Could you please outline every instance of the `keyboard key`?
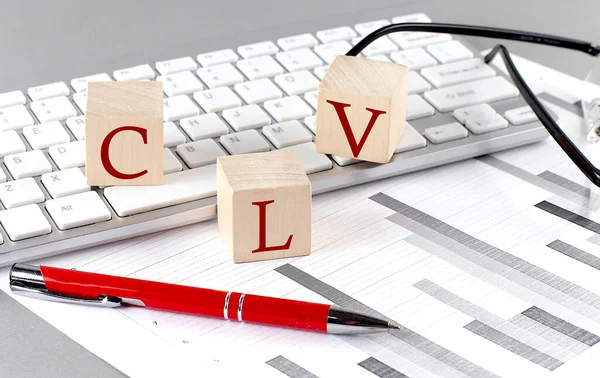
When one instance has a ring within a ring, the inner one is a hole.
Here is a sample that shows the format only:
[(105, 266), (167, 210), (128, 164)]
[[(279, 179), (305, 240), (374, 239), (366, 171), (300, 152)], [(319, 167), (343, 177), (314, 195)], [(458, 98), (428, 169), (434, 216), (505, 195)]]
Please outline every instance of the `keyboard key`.
[(90, 82), (111, 82), (112, 80), (110, 76), (106, 73), (101, 73), (99, 74), (91, 75), (74, 79), (71, 80), (71, 86), (77, 93), (82, 92), (87, 92), (87, 84)]
[(243, 154), (259, 152), (267, 152), (271, 149), (269, 145), (265, 140), (256, 130), (252, 129), (230, 134), (220, 137), (220, 144), (231, 154)]
[(4, 172), (1, 168), (0, 166), (0, 183), (2, 183), (6, 181), (7, 179), (6, 174)]
[(313, 69), (313, 68), (321, 66), (324, 63), (317, 56), (313, 51), (307, 48), (303, 48), (298, 50), (283, 52), (276, 54), (276, 59), (290, 72), (296, 72), (296, 71)]
[(0, 132), (0, 158), (9, 155), (23, 152), (27, 151), (25, 145), (15, 130), (10, 130), (8, 131)]
[[(504, 113), (504, 117), (509, 120), (511, 124), (516, 125), (520, 125), (538, 120), (537, 116), (535, 114), (532, 109), (528, 106), (524, 106), (517, 108), (508, 110)], [(2, 156), (0, 147), (0, 157)]]
[(124, 69), (114, 71), (113, 75), (116, 81), (132, 81), (151, 80), (155, 78), (156, 74), (154, 70), (148, 64), (140, 65)]
[(33, 204), (3, 211), (0, 211), (0, 222), (3, 226), (11, 240), (16, 241), (51, 233), (51, 227), (38, 205)]
[(17, 130), (21, 129), (27, 126), (33, 125), (34, 122), (32, 117), (24, 106), (20, 105), (0, 109), (0, 131)]
[(63, 82), (56, 82), (54, 83), (40, 86), (32, 87), (28, 89), (28, 94), (32, 101), (36, 101), (43, 100), (54, 97), (62, 96), (66, 96), (70, 94), (70, 90), (67, 85)]
[(447, 42), (441, 43), (428, 46), (427, 49), (432, 55), (442, 63), (448, 63), (461, 60), (468, 59), (473, 57), (473, 52), (466, 47), (459, 41), (454, 40)]
[(317, 109), (317, 105), (318, 99), (317, 91), (312, 91), (304, 94), (304, 100), (312, 106), (315, 110)]
[(224, 86), (230, 86), (244, 81), (244, 77), (231, 63), (224, 64), (213, 66), (206, 68), (201, 68), (197, 70), (197, 74), (208, 87), (209, 88), (214, 88)]
[(58, 198), (79, 193), (90, 191), (91, 189), (86, 182), (86, 178), (80, 168), (71, 168), (64, 170), (45, 174), (41, 176), (41, 181), (44, 186), (52, 198)]
[(73, 100), (77, 106), (81, 111), (84, 114), (86, 114), (87, 108), (87, 92), (79, 92), (81, 93), (77, 93), (73, 94)]
[(476, 118), (487, 117), (492, 115), (496, 113), (496, 112), (490, 105), (486, 104), (479, 104), (454, 110), (453, 115), (458, 121), (464, 125), (468, 119), (472, 119)]
[(240, 46), (237, 50), (240, 55), (245, 59), (266, 55), (273, 55), (279, 51), (278, 47), (271, 41), (262, 42), (246, 45)]
[(476, 58), (477, 59), (471, 59), (422, 69), (421, 74), (436, 87), (441, 87), (446, 86), (492, 77), (496, 75), (496, 71), (480, 59)]
[(180, 95), (191, 94), (197, 91), (201, 91), (204, 87), (200, 80), (190, 71), (184, 71), (159, 77), (157, 80), (163, 82), (163, 89), (165, 94), (170, 97)]
[(474, 118), (472, 119), (467, 119), (466, 124), (467, 129), (474, 134), (481, 134), (498, 130), (508, 127), (508, 121), (500, 115), (495, 112), (493, 115), (485, 117)]
[(426, 145), (426, 141), (410, 124), (406, 123), (405, 126), (405, 130), (394, 152), (395, 154), (409, 151), (425, 147)]
[(394, 17), (392, 20), (393, 23), (431, 23), (432, 20), (425, 14), (423, 13), (412, 13), (414, 14), (410, 14)]
[(415, 119), (431, 116), (435, 113), (433, 107), (426, 102), (421, 96), (417, 95), (407, 95), (406, 116), (406, 120), (409, 121)]
[(22, 92), (18, 90), (9, 92), (3, 93), (0, 94), (0, 108), (3, 108), (18, 105), (26, 105), (26, 99)]
[(108, 208), (100, 198), (98, 194), (94, 191), (90, 191), (50, 200), (46, 202), (46, 209), (60, 230), (66, 230), (110, 220), (112, 217)]
[(237, 84), (234, 87), (235, 90), (247, 104), (253, 104), (260, 103), (282, 97), (282, 93), (273, 82), (268, 79), (260, 79), (258, 80)]
[(437, 61), (429, 54), (422, 48), (417, 48), (413, 49), (405, 50), (394, 52), (390, 55), (391, 58), (394, 62), (405, 65), (411, 70), (420, 70), (420, 69), (432, 66), (437, 65)]
[(358, 35), (353, 29), (348, 26), (339, 27), (320, 31), (316, 33), (317, 38), (323, 42), (321, 43), (327, 43), (344, 40), (350, 40)]
[(76, 142), (67, 143), (50, 147), (48, 151), (49, 155), (54, 161), (58, 168), (62, 170), (72, 168), (85, 166), (86, 160), (86, 141), (74, 141)]
[(193, 102), (187, 95), (180, 95), (178, 96), (171, 97), (163, 100), (164, 106), (164, 120), (169, 121), (178, 120), (187, 117), (198, 115), (200, 112), (196, 105)]
[(201, 54), (197, 54), (197, 60), (203, 67), (207, 67), (236, 62), (239, 58), (237, 54), (233, 50), (229, 49), (220, 50)]
[(181, 163), (168, 148), (164, 148), (164, 155), (163, 174), (165, 175), (181, 171), (184, 169)]
[(77, 140), (85, 140), (85, 116), (76, 116), (78, 117), (73, 117), (66, 120), (66, 124), (68, 128)]
[(295, 50), (305, 48), (311, 48), (317, 45), (319, 41), (311, 34), (308, 33), (304, 34), (288, 37), (278, 39), (277, 43), (282, 50), (285, 51)]
[(316, 135), (316, 116), (309, 116), (311, 117), (307, 117), (304, 119), (304, 123), (311, 132), (315, 135)]
[(420, 75), (417, 72), (411, 71), (408, 74), (408, 94), (422, 93), (426, 91), (431, 89), (431, 85)]
[(451, 40), (452, 38), (450, 34), (440, 33), (416, 32), (401, 32), (397, 33), (393, 33), (388, 36), (403, 49), (408, 49), (426, 46), (427, 45), (445, 42)]
[(271, 77), (283, 73), (284, 69), (270, 56), (262, 56), (260, 57), (243, 60), (237, 62), (237, 67), (248, 79), (252, 80)]
[(162, 185), (154, 186), (115, 186), (104, 189), (104, 196), (110, 203), (117, 214), (122, 217), (158, 209), (183, 203), (201, 199), (211, 197), (216, 195), (216, 165), (207, 166), (175, 173), (164, 176), (164, 181)]
[(219, 156), (226, 156), (226, 154), (213, 139), (206, 139), (197, 141), (177, 146), (177, 153), (190, 168), (197, 168), (203, 166), (214, 164)]
[(347, 41), (338, 41), (336, 42), (319, 45), (314, 48), (314, 50), (320, 58), (324, 60), (328, 65), (334, 60), (336, 56), (341, 55), (345, 55), (353, 46)]
[(313, 72), (314, 72), (315, 76), (321, 80), (322, 80), (329, 67), (329, 65), (324, 66), (315, 68)]
[(187, 56), (188, 57), (184, 57), (168, 60), (156, 62), (156, 68), (158, 72), (162, 75), (166, 75), (184, 71), (191, 71), (197, 69), (198, 65), (191, 57)]
[(331, 155), (331, 158), (340, 166), (346, 166), (359, 163), (363, 161), (357, 159), (351, 158), (343, 157), (336, 155)]
[(44, 123), (23, 128), (23, 134), (33, 149), (44, 149), (57, 144), (66, 143), (70, 142), (70, 137), (63, 127), (59, 122), (55, 121), (54, 122)]
[(390, 24), (389, 20), (384, 19), (379, 20), (356, 24), (354, 28), (361, 36), (365, 36), (378, 29), (382, 27)]
[(289, 73), (277, 76), (274, 79), (275, 83), (284, 90), (285, 93), (289, 95), (293, 95), (305, 93), (309, 91), (313, 91), (317, 90), (319, 84), (319, 80), (314, 77), (309, 71), (304, 70), (297, 72)]
[(193, 117), (183, 119), (180, 121), (180, 125), (193, 142), (203, 139), (218, 137), (229, 133), (229, 129), (217, 114), (213, 113), (207, 113), (209, 114), (204, 114)]
[(288, 147), (288, 148), (293, 150), (297, 154), (300, 159), (306, 174), (310, 174), (331, 169), (333, 165), (331, 160), (325, 155), (316, 151), (316, 147), (314, 143), (310, 142)]
[(519, 95), (518, 89), (504, 78), (499, 76), (482, 80), (429, 91), (424, 94), (426, 100), (430, 102), (437, 109), (442, 112), (450, 111), (459, 108), (476, 104), (492, 102), (515, 97)]
[(289, 121), (275, 124), (263, 127), (262, 132), (271, 142), (278, 149), (298, 144), (311, 142), (314, 136), (300, 124), (296, 119), (292, 121)]
[(228, 87), (220, 87), (213, 89), (205, 90), (200, 92), (196, 92), (193, 96), (195, 101), (201, 106), (204, 111), (209, 112), (216, 112), (231, 108), (242, 106), (242, 100)]
[(435, 127), (425, 129), (424, 134), (426, 138), (430, 141), (435, 144), (443, 143), (467, 137), (468, 133), (466, 129), (458, 122), (453, 122), (451, 123)]
[(6, 156), (4, 160), (5, 165), (14, 179), (20, 179), (29, 177), (38, 176), (45, 173), (52, 172), (52, 167), (41, 150), (34, 150), (25, 152)]
[(34, 179), (32, 177), (5, 183), (0, 186), (0, 200), (6, 209), (10, 209), (21, 206), (44, 202), (45, 196)]
[(386, 62), (392, 62), (387, 56), (383, 55), (375, 55), (373, 56), (367, 57), (367, 59), (372, 60), (374, 60)]
[(185, 143), (185, 136), (177, 127), (173, 122), (164, 122), (164, 147), (170, 148), (180, 144)]
[[(366, 56), (370, 57), (383, 54), (388, 54), (398, 50), (398, 46), (385, 36), (383, 36), (369, 44), (368, 46), (363, 49), (361, 53)], [(355, 45), (363, 38), (359, 37), (352, 40), (352, 44)]]
[(251, 129), (255, 129), (259, 127), (266, 126), (271, 124), (271, 118), (257, 105), (247, 105), (239, 108), (229, 109), (223, 111), (223, 117), (235, 131), (242, 131)]
[(264, 109), (274, 118), (276, 122), (283, 122), (291, 120), (305, 118), (313, 114), (312, 110), (302, 99), (297, 96), (292, 96), (264, 102)]
[(77, 116), (77, 111), (66, 96), (62, 96), (45, 100), (32, 102), (30, 106), (32, 111), (41, 123), (64, 120), (68, 118)]

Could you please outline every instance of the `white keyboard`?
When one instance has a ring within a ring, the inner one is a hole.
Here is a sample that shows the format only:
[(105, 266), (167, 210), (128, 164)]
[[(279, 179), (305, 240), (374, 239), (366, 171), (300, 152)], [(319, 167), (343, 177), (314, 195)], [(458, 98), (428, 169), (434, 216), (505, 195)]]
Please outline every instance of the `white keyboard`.
[[(379, 20), (291, 36), (274, 36), (272, 40), (209, 52), (190, 51), (193, 55), (145, 64), (133, 61), (130, 67), (0, 94), (0, 266), (73, 250), (210, 219), (216, 215), (215, 161), (220, 156), (291, 148), (299, 155), (312, 183), (315, 194), (465, 159), (541, 140), (548, 134), (527, 106), (510, 80), (482, 61), (481, 56), (463, 41), (447, 34), (397, 33), (379, 39), (362, 52), (365, 57), (405, 64), (410, 68), (406, 131), (389, 164), (376, 164), (317, 153), (314, 143), (317, 87), (334, 57), (345, 53), (365, 35), (391, 21)], [(115, 81), (158, 80), (163, 81), (165, 130), (164, 141), (164, 186), (89, 188), (84, 175), (86, 91), (88, 81)], [(431, 22), (426, 15), (421, 13), (392, 18), (392, 22)]]

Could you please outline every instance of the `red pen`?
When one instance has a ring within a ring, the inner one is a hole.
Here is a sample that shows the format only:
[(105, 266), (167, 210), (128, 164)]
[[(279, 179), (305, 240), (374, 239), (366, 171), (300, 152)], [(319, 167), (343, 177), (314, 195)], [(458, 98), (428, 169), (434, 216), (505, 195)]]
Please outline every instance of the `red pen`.
[(106, 307), (135, 306), (167, 311), (275, 326), (326, 333), (347, 334), (367, 333), (385, 331), (399, 328), (386, 320), (362, 313), (330, 305), (209, 289), (92, 273), (46, 266), (38, 266), (23, 264), (14, 264), (10, 271), (10, 286), (13, 293), (41, 299), (70, 303)]

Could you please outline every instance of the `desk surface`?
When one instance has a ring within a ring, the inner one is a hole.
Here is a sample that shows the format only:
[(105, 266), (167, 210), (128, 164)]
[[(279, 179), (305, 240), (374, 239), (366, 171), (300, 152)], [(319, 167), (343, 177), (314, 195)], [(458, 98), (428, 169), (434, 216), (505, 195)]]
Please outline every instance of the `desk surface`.
[[(145, 1), (133, 2), (107, 1), (91, 3), (60, 0), (51, 2), (38, 2), (34, 10), (27, 2), (4, 2), (0, 14), (0, 45), (2, 49), (2, 63), (0, 67), (0, 92), (67, 79), (96, 72), (107, 71), (141, 63), (267, 39), (369, 20), (422, 11), (437, 21), (489, 25), (551, 33), (600, 42), (600, 30), (594, 24), (594, 15), (600, 11), (600, 3), (554, 0), (481, 2), (476, 0), (446, 1), (351, 0), (325, 2), (318, 0), (307, 0), (292, 3), (257, 0), (251, 2), (197, 1)], [(23, 377), (38, 376), (51, 377), (123, 377), (121, 373), (79, 345), (0, 291), (0, 367), (0, 377)], [(545, 47), (506, 42), (512, 52), (578, 77), (584, 77), (595, 61), (588, 56)], [(492, 46), (492, 40), (472, 39), (472, 43), (481, 49)]]

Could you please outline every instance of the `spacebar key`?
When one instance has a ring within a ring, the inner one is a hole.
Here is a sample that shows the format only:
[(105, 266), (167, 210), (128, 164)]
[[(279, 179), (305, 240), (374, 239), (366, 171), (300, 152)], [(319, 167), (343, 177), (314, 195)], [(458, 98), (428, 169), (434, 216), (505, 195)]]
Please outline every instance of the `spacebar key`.
[(462, 107), (502, 100), (518, 96), (519, 92), (517, 88), (503, 77), (498, 76), (492, 78), (461, 84), (429, 91), (424, 93), (425, 99), (441, 112), (451, 111)]
[(155, 186), (115, 186), (104, 189), (104, 196), (112, 206), (117, 214), (122, 217), (149, 211), (214, 196), (216, 195), (216, 164), (170, 174), (164, 176), (164, 184)]

